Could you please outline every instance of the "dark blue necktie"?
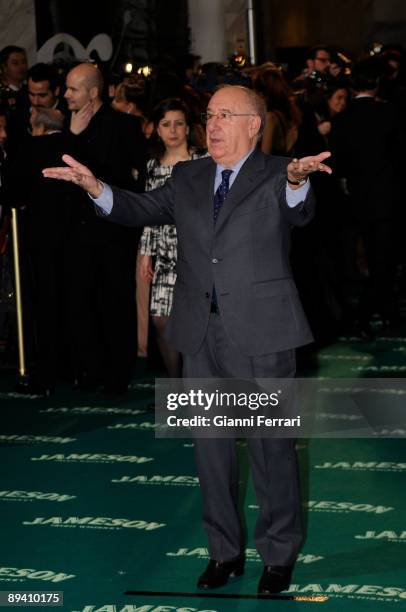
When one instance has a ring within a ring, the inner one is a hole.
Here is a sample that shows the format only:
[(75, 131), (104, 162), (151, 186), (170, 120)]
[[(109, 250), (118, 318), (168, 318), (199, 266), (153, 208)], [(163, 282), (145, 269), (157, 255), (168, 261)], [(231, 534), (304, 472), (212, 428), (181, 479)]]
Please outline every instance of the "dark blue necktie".
[(222, 170), (222, 180), (214, 196), (214, 209), (213, 207), (214, 222), (216, 222), (219, 212), (225, 200), (229, 190), (229, 182), (230, 176), (233, 171), (228, 169)]
[[(221, 183), (215, 193), (214, 198), (214, 205), (213, 210), (214, 222), (215, 224), (220, 210), (225, 200), (229, 190), (229, 182), (230, 176), (233, 171), (228, 169), (222, 170), (222, 179)], [(211, 312), (218, 312), (218, 307), (216, 291), (215, 287), (213, 286), (212, 296), (211, 301)]]

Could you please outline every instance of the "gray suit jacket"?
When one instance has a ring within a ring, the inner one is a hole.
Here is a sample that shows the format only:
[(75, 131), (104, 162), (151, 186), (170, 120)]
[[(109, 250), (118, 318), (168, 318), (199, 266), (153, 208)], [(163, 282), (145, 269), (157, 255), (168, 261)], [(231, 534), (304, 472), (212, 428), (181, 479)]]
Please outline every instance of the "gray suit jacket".
[(198, 351), (205, 336), (209, 318), (212, 291), (214, 285), (224, 326), (228, 334), (244, 354), (251, 356), (266, 354), (294, 348), (312, 342), (312, 336), (302, 308), (289, 264), (290, 234), (291, 227), (304, 225), (310, 221), (314, 213), (314, 197), (310, 189), (305, 201), (294, 208), (288, 208), (285, 195), (287, 158), (269, 157), (256, 149), (242, 167), (229, 192), (215, 225), (213, 221), (213, 202), (216, 165), (210, 157), (177, 164), (171, 177), (162, 188), (143, 194), (137, 194), (113, 188), (113, 208), (107, 219), (125, 225), (153, 225), (176, 223), (178, 239), (177, 277), (172, 311), (166, 332), (168, 341), (182, 353), (193, 354)]

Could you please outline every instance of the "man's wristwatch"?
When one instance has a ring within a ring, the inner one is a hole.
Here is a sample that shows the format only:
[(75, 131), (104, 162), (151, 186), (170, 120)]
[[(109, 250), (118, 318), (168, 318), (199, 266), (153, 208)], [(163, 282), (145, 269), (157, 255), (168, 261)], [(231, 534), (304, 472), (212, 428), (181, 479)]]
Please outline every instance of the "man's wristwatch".
[(287, 177), (287, 182), (292, 185), (296, 186), (300, 186), (306, 183), (307, 179), (307, 177), (302, 178), (295, 181), (290, 180), (288, 176)]

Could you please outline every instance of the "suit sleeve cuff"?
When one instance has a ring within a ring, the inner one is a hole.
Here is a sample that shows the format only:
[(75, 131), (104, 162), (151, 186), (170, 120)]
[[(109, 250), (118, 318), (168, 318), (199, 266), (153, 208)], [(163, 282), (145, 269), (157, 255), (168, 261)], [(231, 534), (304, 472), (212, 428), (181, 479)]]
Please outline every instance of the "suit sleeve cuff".
[(111, 187), (107, 184), (100, 182), (103, 186), (103, 190), (101, 194), (98, 198), (94, 198), (89, 194), (89, 196), (96, 206), (96, 211), (100, 216), (105, 216), (110, 214), (113, 206), (113, 195)]
[(286, 200), (289, 207), (292, 208), (296, 207), (299, 203), (305, 200), (309, 190), (310, 186), (310, 182), (308, 179), (302, 186), (294, 190), (289, 187), (287, 183), (286, 188)]

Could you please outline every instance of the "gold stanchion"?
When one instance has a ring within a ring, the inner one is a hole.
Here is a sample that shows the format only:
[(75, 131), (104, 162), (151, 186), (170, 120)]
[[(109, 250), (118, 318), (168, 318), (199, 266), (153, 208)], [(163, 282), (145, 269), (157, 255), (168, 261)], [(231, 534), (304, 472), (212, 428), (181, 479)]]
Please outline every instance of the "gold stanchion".
[(17, 325), (18, 343), (19, 365), (19, 373), (22, 381), (24, 381), (27, 376), (25, 360), (24, 339), (23, 317), (22, 302), (20, 271), (19, 246), (18, 235), (18, 218), (17, 211), (14, 207), (12, 210), (12, 230), (13, 252), (15, 286), (16, 303)]

